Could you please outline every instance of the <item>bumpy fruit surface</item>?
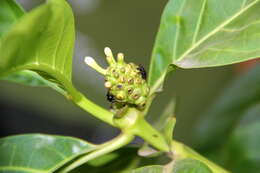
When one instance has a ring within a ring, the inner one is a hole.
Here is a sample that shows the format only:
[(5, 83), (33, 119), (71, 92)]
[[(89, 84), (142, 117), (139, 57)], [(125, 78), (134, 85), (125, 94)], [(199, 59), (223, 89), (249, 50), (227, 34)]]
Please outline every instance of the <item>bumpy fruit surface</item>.
[(126, 63), (124, 60), (124, 55), (120, 52), (117, 57), (117, 61), (116, 62), (111, 51), (109, 48), (105, 48), (105, 52), (107, 61), (109, 65), (105, 70), (97, 64), (94, 60), (89, 57), (86, 58), (86, 63), (92, 67), (105, 76), (105, 81), (104, 85), (108, 90), (107, 96), (107, 100), (111, 102), (115, 108), (119, 108), (125, 106), (125, 105), (130, 106), (134, 106), (139, 109), (143, 109), (145, 107), (149, 93), (149, 87), (146, 81), (146, 73), (143, 67), (139, 65), (132, 63)]
[(144, 73), (143, 68), (133, 63), (129, 63), (129, 64), (122, 62), (124, 63), (115, 63), (111, 65), (107, 68), (107, 72), (105, 76), (105, 87), (108, 88), (109, 95), (113, 97), (113, 98), (112, 102), (116, 102), (123, 103), (130, 105), (135, 105), (139, 108), (141, 108), (145, 107), (145, 106), (149, 92), (149, 88), (146, 81), (144, 77)]

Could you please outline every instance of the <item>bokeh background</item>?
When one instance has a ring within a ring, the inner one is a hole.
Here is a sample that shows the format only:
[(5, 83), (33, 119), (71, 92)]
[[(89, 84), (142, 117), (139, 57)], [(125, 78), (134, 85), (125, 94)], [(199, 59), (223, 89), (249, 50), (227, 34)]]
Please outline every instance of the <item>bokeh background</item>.
[[(129, 1), (117, 0), (69, 0), (75, 14), (76, 28), (76, 41), (74, 57), (73, 80), (77, 88), (93, 101), (104, 107), (109, 108), (109, 104), (105, 97), (106, 91), (103, 85), (103, 80), (101, 76), (91, 69), (86, 66), (83, 61), (84, 56), (93, 56), (101, 65), (106, 66), (103, 51), (104, 47), (109, 46), (115, 53), (122, 52), (126, 55), (126, 60), (139, 64), (143, 64), (148, 71), (151, 52), (159, 24), (160, 17), (167, 0), (154, 1), (148, 0), (133, 0)], [(48, 88), (36, 88), (0, 81), (0, 133), (1, 137), (11, 135), (25, 133), (43, 133), (74, 136), (97, 143), (103, 142), (113, 137), (118, 133), (117, 129), (113, 128), (94, 118), (73, 104), (55, 91)], [(236, 65), (207, 69), (183, 70), (179, 69), (168, 76), (165, 85), (164, 92), (158, 95), (148, 116), (149, 121), (161, 115), (164, 108), (171, 98), (175, 96), (177, 103), (176, 107), (177, 125), (175, 131), (175, 138), (191, 146), (197, 144), (192, 139), (194, 125), (200, 116), (214, 101), (233, 78), (241, 74), (241, 69)], [(18, 0), (26, 10), (30, 10), (44, 1), (22, 0)]]

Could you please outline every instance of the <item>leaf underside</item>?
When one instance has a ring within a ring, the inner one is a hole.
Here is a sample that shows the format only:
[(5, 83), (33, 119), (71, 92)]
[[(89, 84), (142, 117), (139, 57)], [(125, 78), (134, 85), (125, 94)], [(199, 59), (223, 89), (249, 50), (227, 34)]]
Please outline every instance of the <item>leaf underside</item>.
[(218, 66), (240, 62), (255, 58), (260, 57), (260, 12), (260, 0), (214, 0), (170, 0), (167, 5), (162, 15), (161, 22), (154, 47), (150, 67), (149, 80), (149, 84), (155, 91), (162, 83), (167, 72), (169, 65), (172, 64), (184, 68), (196, 68)]

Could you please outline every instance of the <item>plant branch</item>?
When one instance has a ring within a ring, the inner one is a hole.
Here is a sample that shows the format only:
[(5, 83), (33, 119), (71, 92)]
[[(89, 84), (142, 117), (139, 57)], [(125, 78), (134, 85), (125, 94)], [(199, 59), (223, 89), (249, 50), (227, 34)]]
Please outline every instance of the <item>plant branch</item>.
[(99, 149), (85, 155), (80, 158), (60, 171), (58, 172), (61, 173), (66, 173), (76, 168), (89, 161), (98, 157), (109, 153), (115, 150), (120, 148), (125, 145), (126, 145), (131, 142), (134, 138), (134, 135), (125, 133), (122, 133), (117, 137), (103, 144), (99, 145)]
[(74, 100), (73, 101), (80, 107), (84, 110), (88, 112), (97, 118), (111, 125), (111, 126), (115, 126), (113, 122), (113, 118), (114, 114), (109, 111), (101, 107), (89, 100), (83, 95), (82, 94), (78, 94), (77, 98)]
[(151, 145), (156, 148), (160, 150), (161, 151), (166, 151), (164, 152), (170, 151), (170, 148), (166, 141), (165, 137), (153, 127), (144, 119), (142, 118), (140, 118), (136, 124), (132, 127), (133, 129), (133, 133), (142, 138)]

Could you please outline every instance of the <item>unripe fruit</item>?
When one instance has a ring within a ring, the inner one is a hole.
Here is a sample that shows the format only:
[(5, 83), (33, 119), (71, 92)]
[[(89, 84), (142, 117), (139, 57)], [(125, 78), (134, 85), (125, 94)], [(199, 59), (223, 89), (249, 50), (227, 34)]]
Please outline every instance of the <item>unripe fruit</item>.
[[(105, 76), (106, 83), (105, 86), (109, 86), (108, 89), (110, 94), (114, 96), (115, 96), (115, 101), (118, 102), (127, 104), (131, 105), (135, 105), (139, 108), (142, 109), (145, 105), (149, 92), (149, 88), (146, 82), (144, 74), (145, 72), (143, 68), (139, 66), (132, 63), (128, 64), (124, 62), (120, 62), (120, 64), (116, 62), (108, 67), (107, 72)], [(107, 84), (112, 84), (112, 86), (111, 86)]]
[[(125, 63), (124, 59), (124, 55), (122, 53), (118, 53), (117, 62), (113, 57), (112, 51), (108, 48), (105, 48), (105, 52), (109, 66), (107, 69), (99, 69), (102, 68), (98, 66), (98, 72), (102, 73), (105, 77), (105, 86), (108, 90), (107, 99), (115, 105), (124, 105), (135, 106), (139, 109), (144, 109), (149, 93), (149, 89), (148, 85), (146, 81), (146, 73), (143, 67), (139, 65), (132, 63)], [(86, 63), (94, 68), (97, 67), (96, 62), (94, 67), (90, 63)]]

